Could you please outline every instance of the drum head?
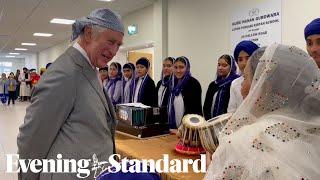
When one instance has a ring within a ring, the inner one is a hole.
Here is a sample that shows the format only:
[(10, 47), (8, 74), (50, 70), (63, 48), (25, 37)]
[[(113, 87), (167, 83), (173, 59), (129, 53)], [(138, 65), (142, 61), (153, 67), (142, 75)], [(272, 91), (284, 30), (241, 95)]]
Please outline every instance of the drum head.
[(184, 116), (182, 120), (184, 126), (185, 126), (189, 128), (198, 128), (204, 125), (206, 121), (205, 120), (202, 116), (194, 114), (188, 114)]

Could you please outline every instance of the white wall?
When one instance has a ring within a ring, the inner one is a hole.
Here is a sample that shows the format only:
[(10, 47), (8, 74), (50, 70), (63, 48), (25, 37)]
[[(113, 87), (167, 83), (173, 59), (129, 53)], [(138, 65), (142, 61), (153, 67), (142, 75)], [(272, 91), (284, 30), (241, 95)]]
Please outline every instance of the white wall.
[(45, 67), (46, 67), (46, 64), (54, 61), (55, 60), (69, 47), (70, 43), (68, 40), (65, 41), (57, 45), (47, 49), (38, 53), (38, 69)]
[(320, 1), (318, 0), (309, 0), (305, 1), (297, 0), (283, 0), (283, 4), (282, 9), (283, 13), (282, 24), (282, 43), (287, 44), (294, 45), (300, 48), (305, 49), (306, 45), (304, 37), (304, 27), (314, 19), (320, 17), (319, 9), (320, 5)]
[[(243, 0), (239, 1), (229, 0), (158, 0), (151, 6), (147, 7), (123, 17), (123, 20), (126, 30), (128, 25), (135, 24), (138, 26), (138, 34), (133, 36), (128, 36), (125, 31), (124, 43), (124, 47), (132, 47), (153, 42), (155, 49), (154, 55), (155, 59), (154, 71), (155, 73), (155, 81), (159, 80), (162, 59), (167, 56), (178, 56), (185, 55), (190, 59), (192, 67), (191, 69), (193, 76), (199, 80), (202, 86), (203, 96), (204, 98), (209, 83), (214, 80), (216, 70), (217, 58), (223, 54), (232, 52), (234, 47), (230, 47), (230, 17), (233, 11), (238, 8), (249, 7), (254, 7), (256, 3), (261, 3), (268, 0)], [(305, 45), (304, 37), (303, 33), (305, 25), (313, 19), (320, 16), (319, 14), (320, 0), (314, 0), (302, 1), (300, 0), (282, 0), (282, 43), (295, 45), (304, 49)], [(63, 43), (39, 53), (39, 67), (44, 67), (48, 62), (52, 62), (67, 48), (69, 43), (67, 41)], [(115, 58), (118, 62), (119, 60), (122, 65), (125, 61), (126, 56), (124, 52), (119, 52)]]
[[(178, 56), (185, 55), (190, 59), (191, 65), (191, 72), (200, 82), (202, 86), (202, 101), (204, 101), (205, 93), (210, 82), (214, 80), (216, 69), (217, 60), (222, 54), (232, 52), (234, 47), (230, 47), (230, 20), (232, 12), (235, 8), (249, 7), (253, 7), (257, 4), (267, 0), (243, 0), (239, 1), (229, 0), (200, 0), (196, 1), (192, 0), (170, 0), (168, 3), (168, 56)], [(304, 35), (303, 33), (305, 25), (314, 18), (319, 17), (320, 0), (314, 0), (303, 1), (297, 0), (283, 0), (282, 5), (282, 43), (295, 45), (301, 48), (305, 49)]]
[[(154, 19), (153, 10), (153, 6), (151, 5), (140, 10), (136, 12), (129, 14), (122, 18), (125, 28), (124, 42), (123, 45), (125, 49), (132, 47), (140, 46), (145, 44), (149, 44), (154, 41), (154, 25), (153, 21)], [(39, 68), (44, 67), (47, 63), (52, 62), (58, 57), (67, 49), (70, 44), (68, 40), (62, 43), (50, 48), (40, 52), (39, 55)], [(119, 51), (112, 61), (107, 64), (116, 61), (123, 65), (126, 63), (126, 52), (122, 51)], [(127, 35), (127, 26), (134, 24), (138, 26), (138, 34), (131, 36)]]
[[(128, 16), (123, 17), (123, 21), (125, 29), (124, 42), (124, 46), (128, 47), (143, 44), (152, 41), (154, 38), (154, 33), (153, 28), (154, 24), (153, 19), (153, 6), (149, 6), (147, 7), (142, 9), (136, 12), (126, 15)], [(138, 29), (138, 33), (134, 35), (129, 36), (127, 32), (127, 27), (130, 25), (137, 25)]]
[(39, 74), (39, 69), (37, 68), (38, 66), (37, 58), (37, 54), (26, 54), (25, 56), (24, 54), (25, 60), (25, 67), (27, 67), (29, 69), (36, 69)]
[[(25, 67), (25, 59), (23, 58), (6, 58), (0, 57), (0, 62), (10, 62), (12, 63), (12, 67), (5, 67), (2, 65), (0, 65), (0, 74), (4, 72), (4, 71), (8, 71), (6, 72), (7, 76), (11, 71), (12, 72), (16, 73), (17, 68), (18, 69), (22, 70), (23, 67)], [(10, 72), (8, 72), (9, 70)], [(6, 69), (8, 70), (5, 70)]]

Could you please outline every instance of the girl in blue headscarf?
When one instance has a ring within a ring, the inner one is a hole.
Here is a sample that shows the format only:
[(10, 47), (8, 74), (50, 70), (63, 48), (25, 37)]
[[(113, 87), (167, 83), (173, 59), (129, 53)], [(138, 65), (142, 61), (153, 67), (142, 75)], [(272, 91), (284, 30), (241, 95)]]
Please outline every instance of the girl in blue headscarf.
[(105, 88), (106, 88), (107, 93), (109, 96), (111, 100), (113, 105), (115, 105), (121, 103), (121, 97), (122, 77), (121, 64), (116, 62), (113, 62), (109, 67), (108, 75), (109, 73), (109, 79), (107, 84)]
[(203, 109), (204, 115), (207, 120), (225, 113), (227, 113), (228, 103), (229, 103), (230, 91), (230, 87), (233, 80), (239, 77), (236, 73), (237, 68), (236, 67), (236, 63), (234, 59), (229, 55), (224, 54), (220, 57), (218, 61), (217, 71), (216, 76), (216, 80), (210, 83), (210, 84), (207, 91)]
[(201, 86), (197, 79), (191, 76), (190, 69), (190, 62), (186, 57), (182, 56), (177, 58), (174, 62), (174, 74), (170, 86), (170, 94), (168, 107), (169, 119), (169, 123), (170, 129), (176, 129), (180, 126), (183, 116), (187, 114), (197, 114), (202, 115), (201, 94)]
[(161, 76), (161, 80), (157, 83), (156, 89), (158, 93), (158, 106), (161, 107), (165, 107), (168, 105), (168, 101), (170, 93), (169, 86), (173, 71), (173, 64), (175, 59), (172, 57), (167, 57), (167, 58), (163, 60), (163, 64)]
[(135, 78), (135, 68), (134, 64), (130, 63), (128, 63), (123, 66), (123, 71), (122, 88), (122, 103), (131, 103), (132, 101), (132, 97), (134, 92)]

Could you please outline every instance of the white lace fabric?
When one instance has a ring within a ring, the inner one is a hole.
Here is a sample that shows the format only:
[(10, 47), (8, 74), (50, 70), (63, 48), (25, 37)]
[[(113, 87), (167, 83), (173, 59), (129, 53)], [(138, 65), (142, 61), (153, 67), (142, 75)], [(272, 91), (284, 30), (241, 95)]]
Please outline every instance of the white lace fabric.
[(319, 179), (320, 173), (320, 74), (317, 66), (313, 60), (301, 49), (291, 46), (274, 44), (267, 47), (256, 68), (249, 94), (237, 110), (233, 115), (219, 135), (219, 145), (212, 157), (212, 161), (207, 171), (205, 179), (305, 179)]

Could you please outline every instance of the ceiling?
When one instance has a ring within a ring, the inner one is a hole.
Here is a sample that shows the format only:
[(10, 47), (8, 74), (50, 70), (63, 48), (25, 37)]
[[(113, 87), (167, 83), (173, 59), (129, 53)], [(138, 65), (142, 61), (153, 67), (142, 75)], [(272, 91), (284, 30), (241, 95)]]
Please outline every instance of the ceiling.
[[(16, 48), (27, 48), (29, 51), (18, 51), (21, 53), (36, 53), (61, 43), (70, 37), (71, 33), (71, 25), (51, 24), (50, 20), (54, 18), (76, 19), (77, 18), (88, 15), (93, 9), (106, 7), (118, 12), (123, 17), (135, 11), (153, 4), (155, 0), (115, 0), (111, 2), (103, 2), (95, 0), (0, 0), (0, 53), (2, 56), (6, 55), (10, 52), (19, 52), (14, 50)], [(54, 35), (50, 37), (34, 37), (32, 34), (36, 32), (52, 33)], [(22, 46), (21, 42), (28, 43), (37, 43), (37, 46)]]

